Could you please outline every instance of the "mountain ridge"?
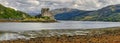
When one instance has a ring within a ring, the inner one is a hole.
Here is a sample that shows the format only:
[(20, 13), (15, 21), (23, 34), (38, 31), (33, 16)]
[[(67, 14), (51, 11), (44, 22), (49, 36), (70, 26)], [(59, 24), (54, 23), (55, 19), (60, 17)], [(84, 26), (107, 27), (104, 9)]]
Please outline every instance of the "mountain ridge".
[[(57, 20), (76, 20), (79, 21), (80, 20), (80, 21), (120, 21), (120, 17), (119, 17), (120, 16), (120, 4), (117, 4), (117, 5), (112, 5), (102, 8), (98, 10), (94, 10), (94, 11), (85, 11), (83, 10), (83, 12), (81, 10), (75, 10), (76, 12), (71, 11), (71, 12), (63, 12), (63, 13), (59, 13), (59, 14), (55, 15), (56, 18), (57, 18)], [(71, 15), (74, 15), (74, 16), (66, 18), (66, 16), (71, 16)], [(76, 12), (79, 12), (79, 14), (78, 15), (75, 15), (75, 14), (77, 14)], [(82, 12), (81, 14), (80, 12)], [(61, 15), (62, 17), (60, 17)], [(72, 13), (74, 13), (72, 14)], [(70, 14), (71, 13), (71, 14)]]
[(89, 12), (93, 12), (91, 11), (87, 11), (75, 9), (67, 8), (60, 8), (62, 9), (57, 9), (50, 11), (53, 12), (55, 15), (55, 19), (60, 20), (68, 20), (72, 19), (73, 16), (78, 16), (80, 14), (88, 13)]

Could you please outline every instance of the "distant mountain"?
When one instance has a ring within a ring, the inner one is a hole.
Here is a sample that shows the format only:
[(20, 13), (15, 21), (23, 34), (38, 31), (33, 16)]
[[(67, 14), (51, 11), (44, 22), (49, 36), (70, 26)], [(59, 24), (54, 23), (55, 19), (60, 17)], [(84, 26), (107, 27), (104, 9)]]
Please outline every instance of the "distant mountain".
[(55, 19), (60, 20), (70, 20), (74, 17), (76, 16), (80, 16), (90, 12), (92, 11), (87, 11), (75, 9), (67, 8), (62, 8), (60, 9), (56, 9), (51, 11), (55, 14)]
[(30, 16), (28, 14), (17, 10), (11, 9), (13, 8), (6, 7), (0, 4), (0, 19), (19, 19), (24, 18), (23, 15), (28, 16)]
[(85, 14), (85, 16), (84, 16), (80, 17), (82, 16), (77, 16), (71, 20), (81, 20), (94, 21), (120, 21), (120, 4), (116, 5), (113, 5), (105, 7), (96, 11)]
[(87, 11), (75, 9), (66, 8), (54, 10), (53, 13), (54, 11), (56, 15), (55, 16), (56, 19), (59, 20), (75, 20), (88, 21), (120, 21), (120, 4), (116, 5), (111, 5), (98, 10), (92, 11)]

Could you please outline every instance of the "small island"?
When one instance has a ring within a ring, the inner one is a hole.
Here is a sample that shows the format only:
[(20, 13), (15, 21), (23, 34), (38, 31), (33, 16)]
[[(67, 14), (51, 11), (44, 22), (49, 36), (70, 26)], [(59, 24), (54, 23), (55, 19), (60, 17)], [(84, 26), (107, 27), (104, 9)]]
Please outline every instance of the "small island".
[(40, 15), (34, 16), (30, 16), (23, 14), (22, 15), (23, 18), (19, 18), (11, 19), (13, 18), (5, 19), (0, 19), (0, 22), (56, 22), (56, 20), (54, 18), (53, 12), (52, 14), (49, 10), (49, 8), (42, 8), (41, 13)]
[(56, 22), (56, 18), (55, 20), (53, 13), (49, 11), (49, 8), (42, 8), (41, 12), (42, 13), (38, 15), (30, 18), (26, 18), (25, 15), (23, 15), (24, 19), (19, 21), (24, 22)]

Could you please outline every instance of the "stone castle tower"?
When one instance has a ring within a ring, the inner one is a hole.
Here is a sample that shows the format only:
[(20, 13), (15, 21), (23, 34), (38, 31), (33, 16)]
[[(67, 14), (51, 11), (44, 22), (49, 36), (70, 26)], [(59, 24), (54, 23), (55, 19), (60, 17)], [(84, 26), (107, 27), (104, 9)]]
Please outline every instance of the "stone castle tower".
[(51, 18), (49, 19), (54, 19), (54, 17), (53, 13), (49, 11), (49, 8), (42, 8), (41, 12), (41, 16), (46, 16)]

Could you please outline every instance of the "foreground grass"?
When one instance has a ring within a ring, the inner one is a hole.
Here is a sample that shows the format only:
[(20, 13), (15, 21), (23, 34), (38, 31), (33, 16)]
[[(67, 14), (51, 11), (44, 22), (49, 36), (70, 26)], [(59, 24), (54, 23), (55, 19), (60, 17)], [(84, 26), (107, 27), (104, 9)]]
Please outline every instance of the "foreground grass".
[(0, 43), (120, 43), (120, 28), (119, 27), (115, 28), (111, 28), (97, 29), (88, 29), (83, 31), (89, 31), (91, 32), (86, 35), (77, 35), (69, 36), (65, 34), (60, 36), (56, 36), (46, 37), (42, 37), (32, 38), (29, 40), (21, 39), (13, 40), (1, 41)]

